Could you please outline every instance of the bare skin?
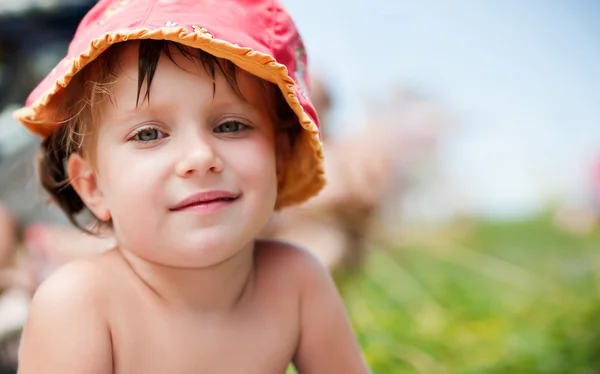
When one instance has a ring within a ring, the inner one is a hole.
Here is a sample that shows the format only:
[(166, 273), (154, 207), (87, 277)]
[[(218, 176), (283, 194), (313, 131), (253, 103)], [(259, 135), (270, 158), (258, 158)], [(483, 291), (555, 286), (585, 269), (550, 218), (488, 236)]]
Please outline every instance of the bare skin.
[[(256, 242), (254, 251), (250, 248), (214, 268), (182, 275), (163, 269), (163, 278), (145, 278), (145, 268), (116, 248), (96, 257), (75, 261), (56, 271), (34, 296), (30, 318), (24, 330), (20, 355), (21, 361), (20, 373), (142, 373), (284, 373), (291, 360), (301, 373), (364, 373), (368, 371), (362, 359), (341, 301), (326, 271), (308, 254), (283, 242)], [(229, 279), (223, 279), (241, 267), (248, 269)], [(183, 284), (195, 277), (199, 282), (191, 286)], [(52, 362), (52, 371), (37, 364)], [(72, 296), (67, 299), (60, 296), (66, 293)], [(172, 292), (183, 286), (183, 292)]]

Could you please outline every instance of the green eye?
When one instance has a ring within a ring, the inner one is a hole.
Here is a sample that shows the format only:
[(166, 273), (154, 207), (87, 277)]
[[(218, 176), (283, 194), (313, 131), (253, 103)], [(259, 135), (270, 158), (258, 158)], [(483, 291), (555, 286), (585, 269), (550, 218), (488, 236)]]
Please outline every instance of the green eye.
[(139, 130), (134, 136), (134, 140), (142, 142), (149, 142), (157, 140), (163, 137), (164, 134), (156, 128), (148, 127), (149, 128), (144, 128)]
[(242, 130), (247, 127), (239, 121), (228, 121), (216, 127), (214, 131), (217, 133), (228, 133), (237, 132)]

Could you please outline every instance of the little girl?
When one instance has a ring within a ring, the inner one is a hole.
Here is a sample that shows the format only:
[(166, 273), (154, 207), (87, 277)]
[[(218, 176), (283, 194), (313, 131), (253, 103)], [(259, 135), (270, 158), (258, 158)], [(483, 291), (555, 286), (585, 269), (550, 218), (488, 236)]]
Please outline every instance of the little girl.
[(123, 373), (283, 373), (292, 361), (300, 373), (368, 373), (338, 294), (326, 271), (307, 253), (284, 243), (255, 240), (275, 210), (304, 201), (318, 192), (324, 184), (321, 147), (315, 111), (305, 93), (306, 63), (304, 48), (291, 18), (276, 0), (101, 0), (84, 18), (70, 46), (68, 55), (32, 93), (25, 107), (16, 112), (17, 119), (44, 139), (39, 168), (42, 183), (74, 224), (79, 225), (78, 212), (91, 211), (101, 230), (111, 230), (118, 246), (95, 257), (74, 261), (55, 272), (35, 293), (20, 349), (20, 373)]

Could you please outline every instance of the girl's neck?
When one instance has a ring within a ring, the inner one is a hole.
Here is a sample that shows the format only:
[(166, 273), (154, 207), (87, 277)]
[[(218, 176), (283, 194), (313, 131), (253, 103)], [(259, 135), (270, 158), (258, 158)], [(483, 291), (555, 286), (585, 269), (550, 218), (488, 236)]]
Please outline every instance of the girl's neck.
[(231, 310), (239, 304), (252, 286), (254, 255), (254, 242), (252, 242), (232, 257), (218, 264), (204, 268), (179, 268), (149, 262), (122, 248), (116, 249), (128, 264), (137, 277), (169, 307), (194, 312), (225, 312)]

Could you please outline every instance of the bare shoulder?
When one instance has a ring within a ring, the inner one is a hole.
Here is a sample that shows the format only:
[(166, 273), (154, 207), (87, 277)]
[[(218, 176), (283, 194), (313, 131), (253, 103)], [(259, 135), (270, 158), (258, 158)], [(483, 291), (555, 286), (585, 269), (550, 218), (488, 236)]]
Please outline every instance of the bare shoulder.
[(275, 277), (284, 277), (287, 283), (292, 281), (298, 286), (306, 287), (312, 282), (318, 281), (325, 282), (329, 281), (329, 273), (316, 257), (306, 250), (293, 244), (276, 240), (261, 240), (256, 242), (256, 266), (259, 271)]
[(56, 270), (38, 289), (33, 297), (28, 318), (23, 331), (19, 356), (20, 373), (47, 373), (70, 372), (106, 373), (111, 367), (111, 355), (110, 334), (106, 316), (106, 305), (107, 297), (104, 285), (106, 277), (102, 272), (102, 266), (95, 261), (85, 259), (73, 261)]
[(32, 303), (33, 307), (43, 304), (50, 306), (58, 307), (62, 304), (82, 303), (99, 301), (102, 297), (103, 283), (105, 276), (102, 270), (102, 265), (96, 261), (89, 259), (82, 259), (73, 261), (64, 265), (52, 273), (40, 286), (37, 290), (33, 298)]
[(269, 281), (277, 287), (293, 287), (285, 290), (295, 292), (299, 297), (299, 320), (300, 324), (299, 339), (293, 359), (298, 372), (303, 374), (322, 373), (334, 373), (365, 374), (369, 372), (351, 327), (343, 302), (329, 273), (319, 261), (307, 251), (287, 243), (276, 241), (263, 241), (256, 244), (257, 269), (270, 277)]

